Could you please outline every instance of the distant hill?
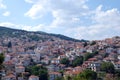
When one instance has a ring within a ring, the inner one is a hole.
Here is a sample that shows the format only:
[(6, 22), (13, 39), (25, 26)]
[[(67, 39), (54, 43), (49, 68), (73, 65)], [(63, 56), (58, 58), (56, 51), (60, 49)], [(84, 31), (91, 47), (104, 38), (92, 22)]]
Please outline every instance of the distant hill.
[(79, 40), (68, 37), (60, 34), (56, 34), (46, 33), (41, 31), (37, 31), (35, 32), (22, 30), (16, 29), (8, 28), (1, 26), (0, 27), (0, 37), (11, 37), (24, 38), (22, 39), (29, 38), (31, 40), (39, 41), (40, 40), (54, 40), (55, 38), (58, 39), (71, 41), (78, 42), (82, 42), (80, 41), (84, 42), (87, 40)]

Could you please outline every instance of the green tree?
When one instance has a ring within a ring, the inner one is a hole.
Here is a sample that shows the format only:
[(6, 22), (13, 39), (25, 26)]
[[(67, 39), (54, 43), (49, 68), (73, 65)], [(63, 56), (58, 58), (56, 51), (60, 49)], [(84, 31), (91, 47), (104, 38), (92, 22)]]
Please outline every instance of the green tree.
[(12, 46), (12, 44), (10, 40), (8, 43), (8, 48), (11, 48)]
[(66, 76), (65, 79), (66, 80), (72, 80), (74, 78), (70, 76)]
[(48, 73), (46, 68), (42, 66), (32, 66), (30, 67), (27, 68), (28, 73), (29, 71), (31, 75), (35, 75), (40, 77), (38, 78), (41, 80), (48, 80)]
[(87, 42), (84, 42), (83, 46), (85, 47), (89, 44)]
[(80, 66), (83, 62), (83, 56), (77, 56), (73, 61), (72, 65), (73, 67)]
[(55, 78), (55, 80), (64, 80), (64, 78), (62, 77), (59, 77)]
[(0, 64), (1, 66), (4, 60), (4, 54), (2, 53), (0, 53)]
[(101, 71), (103, 71), (107, 73), (114, 73), (115, 71), (114, 65), (110, 62), (103, 62), (100, 67)]
[(97, 73), (88, 69), (85, 70), (81, 73), (79, 75), (79, 79), (82, 80), (80, 79), (85, 80), (96, 80), (97, 78)]
[(31, 40), (35, 41), (39, 41), (40, 39), (41, 38), (37, 35), (30, 35), (28, 36)]
[(64, 58), (60, 60), (60, 63), (65, 65), (68, 66), (70, 62), (68, 58)]
[(120, 70), (115, 70), (116, 77), (117, 76), (119, 76), (120, 78)]
[[(4, 60), (4, 54), (2, 53), (0, 53), (0, 71), (3, 67), (3, 65), (2, 64)], [(1, 80), (1, 73), (0, 75), (0, 80)]]
[(85, 61), (88, 60), (88, 59), (93, 57), (93, 54), (91, 53), (87, 53), (84, 55), (84, 59)]
[(94, 56), (98, 54), (100, 52), (96, 51), (95, 51), (91, 54)]
[(90, 44), (91, 46), (96, 44), (96, 41), (92, 41)]
[(85, 61), (88, 60), (88, 59), (93, 57), (98, 54), (98, 51), (95, 51), (91, 53), (87, 53), (84, 55), (84, 59)]

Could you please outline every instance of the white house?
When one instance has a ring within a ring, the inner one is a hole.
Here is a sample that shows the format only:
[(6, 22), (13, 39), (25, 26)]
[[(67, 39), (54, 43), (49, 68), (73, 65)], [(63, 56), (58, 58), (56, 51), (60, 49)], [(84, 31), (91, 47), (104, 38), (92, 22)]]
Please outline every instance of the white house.
[(115, 63), (114, 64), (115, 69), (120, 69), (120, 61), (119, 61)]
[(25, 67), (23, 66), (19, 66), (15, 67), (15, 69), (16, 73), (20, 73), (25, 72)]
[(41, 52), (41, 48), (37, 47), (39, 48), (37, 48), (34, 50), (36, 57), (37, 55), (38, 60), (40, 60), (41, 53), (39, 52)]
[(52, 64), (59, 64), (60, 62), (60, 60), (56, 58), (53, 58), (51, 61)]
[(120, 60), (120, 56), (119, 54), (117, 58)]
[(95, 72), (100, 70), (100, 62), (92, 62), (89, 66), (93, 72), (94, 70)]

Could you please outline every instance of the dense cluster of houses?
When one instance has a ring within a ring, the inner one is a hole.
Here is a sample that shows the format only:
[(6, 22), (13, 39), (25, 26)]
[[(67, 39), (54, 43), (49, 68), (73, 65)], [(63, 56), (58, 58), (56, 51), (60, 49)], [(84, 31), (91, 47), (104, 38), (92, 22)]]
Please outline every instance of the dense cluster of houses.
[[(21, 40), (17, 38), (8, 38), (0, 39), (0, 53), (4, 53), (5, 58), (3, 63), (4, 67), (0, 72), (0, 73), (2, 76), (2, 80), (27, 80), (25, 79), (32, 80), (39, 80), (39, 77), (34, 75), (26, 76), (30, 73), (25, 71), (25, 70), (27, 66), (33, 65), (33, 63), (43, 65), (48, 69), (49, 79), (51, 80), (55, 80), (55, 78), (63, 76), (72, 76), (76, 75), (80, 73), (85, 69), (88, 68), (96, 72), (100, 71), (100, 65), (103, 61), (106, 62), (110, 62), (114, 64), (115, 69), (120, 69), (120, 37), (115, 37), (111, 38), (108, 38), (104, 40), (96, 40), (94, 44), (92, 44), (93, 42), (94, 41), (86, 42), (87, 45), (85, 45), (85, 42), (75, 42), (57, 39), (53, 41), (49, 41), (49, 40), (44, 42), (38, 41), (33, 41)], [(74, 67), (69, 66), (67, 67), (63, 64), (60, 63), (60, 60), (64, 58), (68, 58), (70, 60), (71, 64), (72, 62), (76, 56), (83, 56), (87, 53), (91, 53), (95, 51), (98, 51), (98, 54), (91, 58), (90, 58), (82, 63), (84, 64)], [(11, 42), (11, 46), (9, 47), (7, 46), (9, 42)], [(59, 72), (62, 70), (65, 72), (63, 74)], [(18, 75), (19, 74), (21, 75)]]

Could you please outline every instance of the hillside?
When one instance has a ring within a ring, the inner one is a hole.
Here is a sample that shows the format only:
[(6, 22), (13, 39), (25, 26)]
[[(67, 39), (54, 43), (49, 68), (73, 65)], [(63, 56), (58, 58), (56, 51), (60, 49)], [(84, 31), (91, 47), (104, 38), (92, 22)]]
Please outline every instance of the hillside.
[(0, 26), (0, 37), (13, 37), (11, 38), (15, 37), (23, 39), (30, 38), (28, 39), (36, 41), (43, 40), (41, 41), (51, 40), (58, 39), (71, 41), (78, 42), (84, 41), (83, 42), (87, 40), (79, 40), (68, 37), (60, 34), (55, 34), (47, 33), (40, 31), (33, 32), (31, 31), (32, 32), (28, 31), (16, 29), (13, 29)]

